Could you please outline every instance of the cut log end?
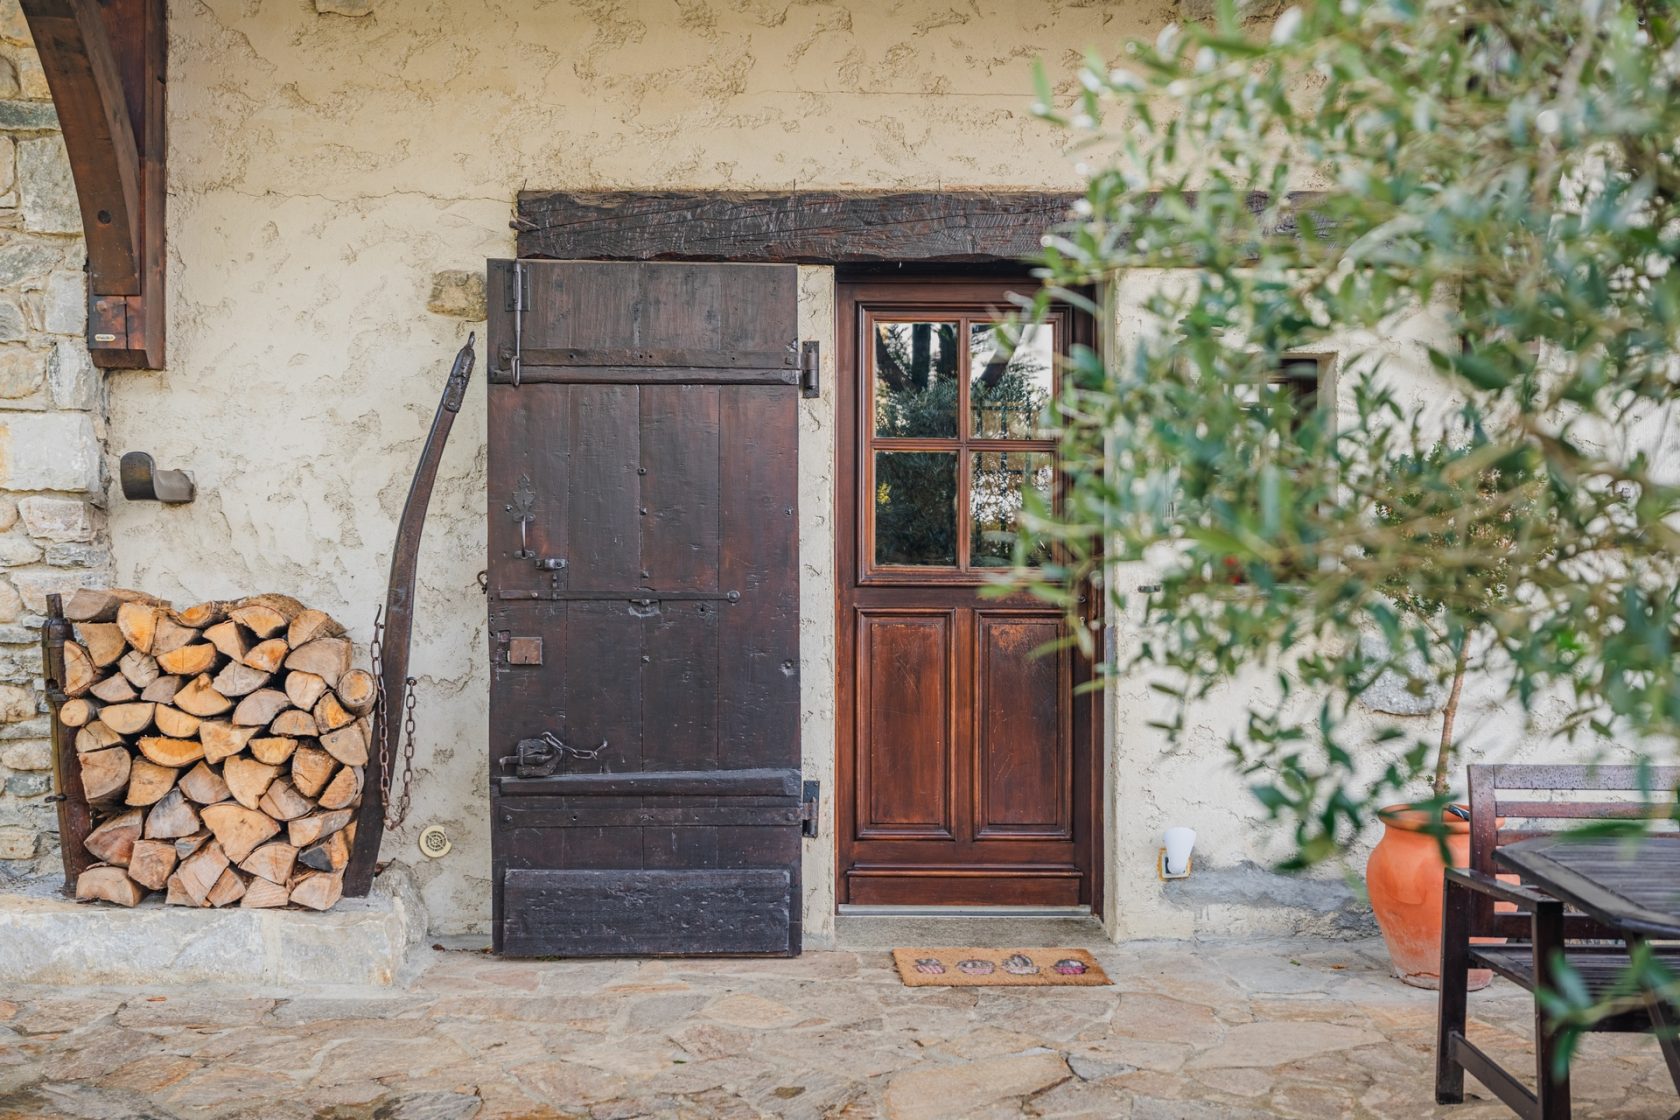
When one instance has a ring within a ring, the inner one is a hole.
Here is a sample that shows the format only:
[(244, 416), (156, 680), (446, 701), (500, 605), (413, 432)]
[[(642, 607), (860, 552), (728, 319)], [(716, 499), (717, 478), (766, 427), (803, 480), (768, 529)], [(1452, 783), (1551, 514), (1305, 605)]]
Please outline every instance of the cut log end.
[(129, 908), (137, 905), (145, 896), (144, 887), (132, 880), (122, 867), (96, 865), (81, 872), (78, 876), (76, 886), (77, 901), (107, 901)]

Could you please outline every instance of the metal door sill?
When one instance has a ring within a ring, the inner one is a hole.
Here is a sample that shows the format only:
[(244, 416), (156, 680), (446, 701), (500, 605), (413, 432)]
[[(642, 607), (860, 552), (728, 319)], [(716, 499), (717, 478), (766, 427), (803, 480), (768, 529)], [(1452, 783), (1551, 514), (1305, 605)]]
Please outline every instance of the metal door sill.
[(852, 917), (893, 917), (923, 919), (932, 918), (953, 918), (1070, 919), (1089, 918), (1095, 920), (1095, 916), (1088, 907), (1079, 906), (1053, 907), (1031, 906), (943, 906), (842, 904), (837, 907), (838, 915)]

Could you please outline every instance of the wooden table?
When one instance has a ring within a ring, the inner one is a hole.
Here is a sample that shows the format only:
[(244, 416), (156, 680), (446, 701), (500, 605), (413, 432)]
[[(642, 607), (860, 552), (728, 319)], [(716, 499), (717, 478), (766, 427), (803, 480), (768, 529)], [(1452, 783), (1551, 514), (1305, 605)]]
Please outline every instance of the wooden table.
[[(1669, 834), (1627, 838), (1595, 838), (1545, 837), (1502, 846), (1494, 852), (1494, 862), (1519, 875), (1523, 881), (1573, 907), (1625, 937), (1630, 951), (1647, 940), (1680, 940), (1680, 836)], [(1680, 1013), (1652, 992), (1646, 992), (1646, 1005), (1672, 1079), (1680, 1092)], [(1624, 968), (1612, 957), (1588, 957), (1600, 967)], [(1592, 991), (1600, 991), (1606, 977), (1584, 977)]]

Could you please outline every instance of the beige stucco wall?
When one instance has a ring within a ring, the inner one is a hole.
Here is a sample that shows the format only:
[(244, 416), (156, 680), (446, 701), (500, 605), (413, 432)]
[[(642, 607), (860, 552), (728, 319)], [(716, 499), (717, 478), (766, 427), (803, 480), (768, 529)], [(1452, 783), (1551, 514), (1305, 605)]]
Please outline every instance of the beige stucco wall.
[[(473, 324), (426, 311), (432, 275), (513, 254), (512, 197), (520, 188), (1072, 187), (1078, 180), (1057, 135), (1029, 117), (1032, 59), (1065, 74), (1088, 47), (1113, 56), (1129, 35), (1149, 35), (1172, 14), (1172, 3), (901, 0), (893, 3), (680, 2), (373, 0), (367, 17), (318, 14), (311, 0), (179, 0), (171, 5), (170, 362), (167, 371), (111, 378), (111, 450), (149, 449), (161, 465), (194, 470), (201, 498), (181, 508), (111, 502), (117, 580), (181, 601), (261, 590), (286, 591), (337, 614), (364, 643), (383, 591), (393, 528), (450, 356)], [(484, 928), (489, 910), (485, 720), (487, 637), (475, 573), (483, 567), (485, 418), (481, 381), (466, 398), (434, 497), (421, 570), (414, 669), (421, 680), (416, 808), (406, 828), (386, 839), (384, 857), (414, 862), (438, 933)], [(1147, 728), (1150, 701), (1141, 681), (1122, 681), (1110, 696), (1108, 924), (1121, 937), (1299, 927), (1305, 914), (1338, 904), (1339, 884), (1258, 907), (1244, 881), (1213, 876), (1269, 860), (1279, 844), (1231, 773), (1213, 720), (1192, 752), (1170, 757)], [(801, 600), (806, 770), (825, 783), (823, 839), (807, 846), (807, 927), (815, 944), (831, 935), (833, 894), (833, 369), (826, 365), (824, 397), (801, 405)], [(1202, 830), (1203, 896), (1155, 880), (1153, 854), (1162, 827), (1180, 822)], [(801, 328), (833, 359), (832, 272), (801, 270)], [(442, 861), (422, 860), (413, 839), (429, 823), (443, 824), (456, 844)], [(1122, 288), (1118, 330), (1128, 329)]]

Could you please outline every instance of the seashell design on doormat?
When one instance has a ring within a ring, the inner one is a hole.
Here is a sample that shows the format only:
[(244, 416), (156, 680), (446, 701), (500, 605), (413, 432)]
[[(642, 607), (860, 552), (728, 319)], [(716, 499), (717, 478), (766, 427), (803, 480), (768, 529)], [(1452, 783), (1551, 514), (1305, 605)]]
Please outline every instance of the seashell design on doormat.
[(1002, 968), (1011, 975), (1022, 976), (1038, 974), (1039, 969), (1028, 956), (1016, 953), (1005, 958), (1001, 963)]
[(966, 975), (977, 976), (991, 975), (995, 969), (991, 962), (979, 959), (969, 958), (958, 962), (957, 966), (958, 970)]

